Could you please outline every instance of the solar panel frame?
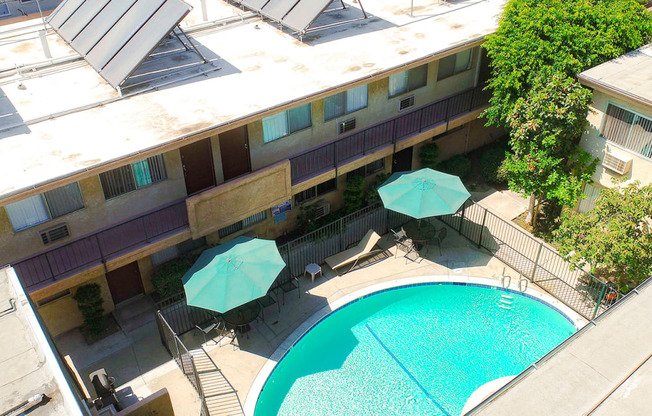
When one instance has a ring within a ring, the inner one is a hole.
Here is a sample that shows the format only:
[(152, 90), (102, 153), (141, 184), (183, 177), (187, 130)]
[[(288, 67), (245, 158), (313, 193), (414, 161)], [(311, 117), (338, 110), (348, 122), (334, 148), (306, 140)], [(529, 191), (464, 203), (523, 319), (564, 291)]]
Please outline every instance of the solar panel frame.
[(253, 11), (260, 13), (262, 8), (265, 7), (270, 0), (243, 0), (241, 4)]
[(298, 4), (300, 0), (270, 0), (261, 10), (261, 14), (272, 19), (277, 21), (281, 21), (289, 11)]
[(76, 11), (86, 0), (66, 0), (57, 7), (53, 13), (51, 13), (47, 20), (50, 25), (57, 31)]
[(67, 41), (73, 41), (79, 34), (101, 11), (109, 2), (111, 0), (94, 0), (90, 1), (86, 1), (74, 12), (74, 21), (68, 22), (60, 27), (59, 31), (59, 35)]
[(74, 49), (83, 56), (87, 63), (92, 67), (111, 85), (116, 88), (137, 69), (137, 68), (173, 29), (184, 19), (193, 7), (181, 0), (65, 0), (51, 15), (48, 21), (55, 31)]
[(333, 1), (334, 0), (300, 0), (298, 4), (288, 12), (281, 22), (285, 26), (299, 33), (304, 33), (308, 27), (312, 25), (317, 18), (324, 12)]
[(72, 44), (73, 48), (83, 56), (86, 56), (89, 52), (129, 9), (135, 4), (137, 0), (124, 0), (120, 1), (110, 1), (108, 5), (103, 8), (101, 12), (80, 32)]
[(101, 75), (111, 84), (118, 84), (122, 82), (121, 75), (126, 72), (132, 74), (161, 42), (170, 31), (162, 28), (170, 26), (174, 28), (186, 15), (188, 12), (183, 13), (182, 18), (177, 18), (183, 10), (178, 7), (183, 7), (179, 3), (169, 2), (165, 2), (157, 11), (155, 15), (143, 25), (140, 29), (109, 63), (102, 70)]

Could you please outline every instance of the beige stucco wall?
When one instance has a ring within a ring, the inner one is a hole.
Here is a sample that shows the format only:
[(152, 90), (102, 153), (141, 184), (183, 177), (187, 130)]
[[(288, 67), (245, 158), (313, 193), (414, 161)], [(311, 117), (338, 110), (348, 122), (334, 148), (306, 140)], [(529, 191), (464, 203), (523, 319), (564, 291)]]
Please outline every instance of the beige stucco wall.
[(633, 160), (631, 169), (626, 175), (629, 179), (638, 180), (643, 184), (652, 183), (652, 161), (635, 152), (631, 151), (607, 141), (599, 135), (607, 106), (611, 103), (648, 117), (652, 118), (652, 108), (646, 106), (639, 103), (597, 90), (594, 90), (592, 109), (587, 118), (588, 122), (588, 127), (581, 139), (580, 146), (600, 161), (593, 176), (593, 181), (598, 185), (604, 187), (614, 187), (612, 179), (617, 179), (623, 176), (604, 168), (601, 163), (607, 150)]
[[(77, 306), (77, 302), (73, 298), (76, 288), (71, 289), (71, 294), (46, 304), (37, 308), (39, 312), (52, 335), (55, 336), (82, 325), (83, 323), (83, 318)], [(103, 300), (103, 305), (106, 315), (114, 310), (114, 306), (105, 276), (102, 275), (86, 282), (84, 284), (97, 283), (100, 287)]]
[[(2, 264), (26, 257), (37, 252), (63, 245), (72, 240), (145, 212), (185, 196), (185, 184), (182, 171), (179, 151), (175, 150), (164, 155), (166, 169), (168, 179), (129, 193), (107, 200), (104, 197), (98, 175), (81, 180), (79, 184), (85, 204), (85, 208), (24, 230), (15, 233), (4, 208), (0, 208), (0, 264)], [(39, 235), (40, 231), (65, 222), (69, 227), (70, 236), (53, 244), (43, 246)]]

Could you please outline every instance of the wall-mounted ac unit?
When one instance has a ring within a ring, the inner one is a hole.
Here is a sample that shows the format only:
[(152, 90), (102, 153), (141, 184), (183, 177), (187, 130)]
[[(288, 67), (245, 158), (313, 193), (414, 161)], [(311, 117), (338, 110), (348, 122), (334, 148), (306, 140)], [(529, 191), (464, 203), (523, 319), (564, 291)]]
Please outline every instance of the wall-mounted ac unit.
[(355, 129), (356, 125), (356, 118), (352, 118), (341, 122), (338, 122), (338, 134), (342, 134), (351, 130)]
[(328, 201), (324, 200), (320, 200), (313, 205), (315, 209), (316, 217), (316, 219), (323, 217), (329, 214), (330, 212), (330, 204)]
[(414, 106), (415, 102), (415, 99), (413, 95), (408, 97), (407, 97), (400, 100), (399, 105), (399, 111), (402, 111), (410, 108)]
[(632, 162), (632, 158), (630, 158), (614, 153), (607, 152), (603, 160), (602, 165), (606, 168), (615, 172), (622, 175), (628, 172), (631, 168)]
[(69, 231), (66, 224), (60, 224), (47, 229), (43, 230), (39, 232), (41, 239), (44, 245), (46, 245), (62, 239), (69, 236)]

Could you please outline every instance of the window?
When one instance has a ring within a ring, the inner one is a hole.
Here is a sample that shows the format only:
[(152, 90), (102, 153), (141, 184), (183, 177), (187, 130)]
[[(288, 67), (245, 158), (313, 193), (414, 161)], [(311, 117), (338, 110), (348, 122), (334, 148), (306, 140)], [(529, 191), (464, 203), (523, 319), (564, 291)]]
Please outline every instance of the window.
[(389, 76), (389, 97), (391, 97), (420, 88), (427, 84), (427, 64), (396, 74)]
[(218, 230), (218, 234), (221, 239), (229, 235), (247, 228), (264, 221), (267, 219), (267, 209), (244, 219), (228, 226)]
[(324, 120), (327, 121), (335, 118), (367, 107), (367, 85), (363, 85), (358, 87), (342, 92), (326, 98), (324, 101)]
[(350, 176), (368, 176), (380, 171), (383, 170), (385, 166), (384, 159), (380, 159), (359, 168), (348, 173), (347, 174), (347, 178)]
[(608, 141), (612, 142), (651, 159), (652, 157), (652, 119), (638, 115), (622, 108), (609, 104), (606, 113), (602, 132), (602, 136)]
[(265, 143), (275, 140), (311, 126), (311, 104), (310, 103), (267, 117), (262, 120), (263, 126), (263, 138)]
[(335, 190), (337, 189), (337, 179), (335, 178), (317, 185), (295, 194), (294, 199), (295, 205), (297, 205), (307, 201)]
[(437, 80), (442, 80), (451, 76), (465, 71), (471, 69), (472, 53), (476, 49), (474, 48), (465, 50), (453, 55), (443, 58), (439, 61), (438, 76)]
[(18, 202), (7, 205), (5, 209), (12, 224), (14, 231), (20, 231), (59, 217), (78, 210), (84, 207), (84, 203), (78, 183), (72, 183), (23, 200)]
[(158, 155), (143, 160), (102, 173), (99, 175), (104, 195), (107, 200), (163, 180), (167, 179), (164, 161), (162, 155)]

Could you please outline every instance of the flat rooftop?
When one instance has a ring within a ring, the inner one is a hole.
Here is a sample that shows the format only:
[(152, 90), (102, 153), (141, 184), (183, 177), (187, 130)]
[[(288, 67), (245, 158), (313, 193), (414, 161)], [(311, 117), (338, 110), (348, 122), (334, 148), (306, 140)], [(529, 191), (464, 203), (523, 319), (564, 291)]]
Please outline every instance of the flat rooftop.
[(619, 415), (638, 416), (649, 415), (652, 408), (652, 359), (652, 283), (652, 279), (616, 306), (597, 319), (595, 325), (589, 324), (571, 341), (561, 347), (547, 360), (536, 365), (536, 369), (527, 374), (481, 409), (470, 414), (483, 416), (498, 415), (502, 416), (517, 415)]
[(579, 75), (579, 79), (584, 84), (599, 89), (606, 89), (628, 97), (652, 107), (652, 43), (585, 71)]
[[(51, 29), (46, 36), (53, 58), (45, 59), (38, 33), (44, 26), (37, 20), (3, 27), (0, 31), (0, 155), (0, 202), (12, 195), (148, 150), (163, 148), (191, 135), (254, 116), (282, 105), (328, 92), (334, 88), (387, 72), (467, 43), (477, 42), (495, 30), (504, 0), (467, 0), (446, 2), (418, 0), (414, 1), (414, 17), (410, 16), (410, 2), (389, 0), (362, 1), (369, 19), (363, 19), (358, 2), (346, 3), (347, 8), (322, 14), (314, 26), (349, 22), (306, 33), (302, 43), (297, 36), (279, 30), (278, 26), (220, 0), (207, 0), (208, 20), (204, 22), (199, 0), (190, 0), (194, 8), (181, 24), (209, 62), (201, 63), (188, 52), (165, 52), (155, 59), (146, 61), (140, 75), (128, 82), (141, 82), (125, 89), (121, 97)], [(166, 74), (164, 63), (177, 66), (180, 72)]]
[(14, 284), (10, 283), (10, 268), (0, 269), (0, 375), (0, 411), (3, 415), (11, 409), (20, 405), (35, 395), (44, 394), (46, 398), (39, 400), (29, 413), (32, 416), (81, 415), (79, 409), (70, 399), (70, 389), (63, 379), (63, 375), (55, 360), (50, 346), (46, 343), (41, 329), (38, 325), (33, 312), (21, 289), (16, 290), (17, 278)]

